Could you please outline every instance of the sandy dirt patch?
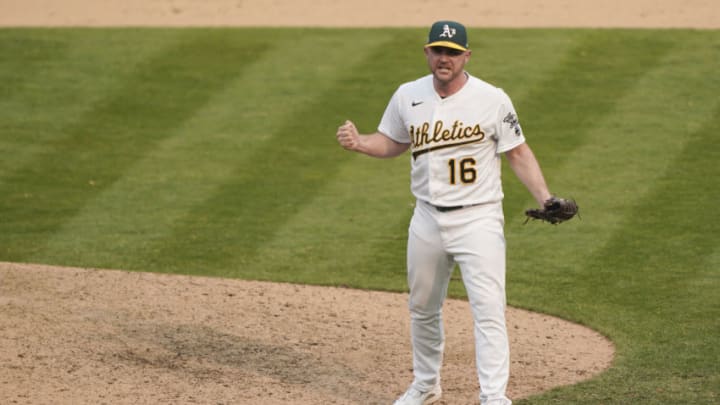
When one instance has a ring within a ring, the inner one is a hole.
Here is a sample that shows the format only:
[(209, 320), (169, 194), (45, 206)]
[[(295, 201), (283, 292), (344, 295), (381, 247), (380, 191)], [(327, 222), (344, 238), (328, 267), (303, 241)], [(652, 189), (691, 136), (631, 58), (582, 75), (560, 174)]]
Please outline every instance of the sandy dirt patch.
[(0, 25), (25, 26), (124, 26), (128, 25), (201, 26), (318, 26), (342, 27), (428, 26), (436, 19), (456, 19), (474, 27), (673, 27), (720, 28), (720, 3), (716, 0), (518, 0), (490, 1), (446, 0), (441, 3), (425, 0), (234, 0), (127, 0), (123, 1), (103, 0), (0, 0)]
[[(390, 404), (412, 379), (406, 294), (184, 276), (4, 263), (0, 265), (0, 403), (40, 404), (45, 403), (76, 404), (195, 403), (214, 404)], [(613, 356), (612, 344), (595, 332), (575, 324), (511, 307), (507, 314), (512, 353), (509, 395), (519, 398), (560, 385), (582, 381), (609, 367)], [(474, 352), (470, 311), (466, 301), (449, 299), (444, 308), (447, 330), (447, 351), (443, 368), (444, 404), (475, 404), (478, 388), (474, 370)]]

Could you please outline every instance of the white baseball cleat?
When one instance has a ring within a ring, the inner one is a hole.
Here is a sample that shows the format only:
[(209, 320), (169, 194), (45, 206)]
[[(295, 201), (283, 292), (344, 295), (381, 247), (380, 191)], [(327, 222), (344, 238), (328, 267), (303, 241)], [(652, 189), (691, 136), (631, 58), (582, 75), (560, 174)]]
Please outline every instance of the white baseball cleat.
[(411, 387), (399, 398), (394, 403), (394, 405), (426, 405), (435, 403), (440, 399), (442, 392), (440, 385), (438, 384), (428, 392), (421, 392), (412, 387)]

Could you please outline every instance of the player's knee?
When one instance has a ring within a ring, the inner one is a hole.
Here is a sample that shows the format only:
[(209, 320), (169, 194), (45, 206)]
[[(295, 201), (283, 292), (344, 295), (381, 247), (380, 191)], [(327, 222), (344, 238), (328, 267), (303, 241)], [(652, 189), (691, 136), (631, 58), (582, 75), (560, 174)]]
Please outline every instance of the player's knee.
[(438, 320), (441, 318), (441, 307), (436, 306), (410, 305), (410, 311), (411, 319), (415, 321), (424, 322), (430, 322)]

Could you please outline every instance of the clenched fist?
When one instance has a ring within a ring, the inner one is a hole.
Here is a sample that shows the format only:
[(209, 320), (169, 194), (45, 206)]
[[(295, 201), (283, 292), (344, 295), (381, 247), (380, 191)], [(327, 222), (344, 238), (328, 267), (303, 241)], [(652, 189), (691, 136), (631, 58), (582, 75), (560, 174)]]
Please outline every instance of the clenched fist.
[(340, 145), (347, 150), (357, 150), (360, 142), (360, 136), (357, 129), (352, 121), (346, 120), (344, 124), (338, 128), (336, 135), (337, 140)]

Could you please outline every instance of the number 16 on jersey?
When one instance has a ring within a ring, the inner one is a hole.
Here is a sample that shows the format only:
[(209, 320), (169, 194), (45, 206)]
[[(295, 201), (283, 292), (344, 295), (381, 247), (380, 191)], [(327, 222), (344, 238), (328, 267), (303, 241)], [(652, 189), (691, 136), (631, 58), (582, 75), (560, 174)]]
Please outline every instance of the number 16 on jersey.
[(449, 182), (451, 185), (462, 184), (471, 184), (475, 182), (477, 178), (476, 159), (469, 157), (458, 160), (452, 159), (448, 160), (449, 174)]

